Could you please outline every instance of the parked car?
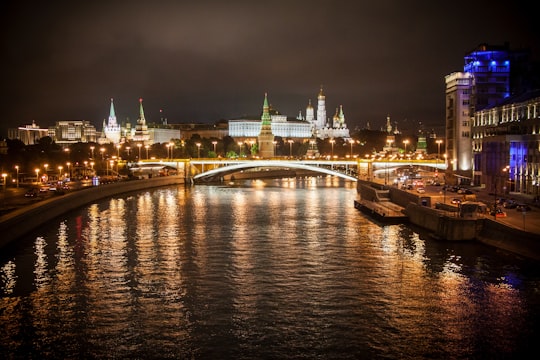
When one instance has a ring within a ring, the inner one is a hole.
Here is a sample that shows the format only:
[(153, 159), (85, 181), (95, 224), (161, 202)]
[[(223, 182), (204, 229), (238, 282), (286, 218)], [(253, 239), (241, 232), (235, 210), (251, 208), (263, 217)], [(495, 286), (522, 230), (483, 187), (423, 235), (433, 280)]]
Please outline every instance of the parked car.
[(516, 208), (517, 211), (523, 212), (527, 212), (532, 210), (530, 206), (526, 204), (517, 204), (515, 208)]
[(509, 209), (513, 209), (517, 207), (518, 206), (517, 202), (511, 200), (507, 200), (503, 205), (503, 207)]
[(457, 205), (461, 204), (461, 200), (457, 198), (453, 198), (451, 201), (452, 204), (456, 204)]
[(506, 212), (503, 211), (499, 208), (497, 208), (495, 212), (493, 209), (490, 213), (491, 216), (501, 217), (505, 217), (507, 216)]
[(28, 190), (24, 195), (26, 197), (35, 197), (39, 194), (38, 193), (36, 190), (32, 189)]
[(418, 189), (417, 187), (417, 192), (420, 193), (425, 193), (425, 189), (423, 187), (419, 187)]

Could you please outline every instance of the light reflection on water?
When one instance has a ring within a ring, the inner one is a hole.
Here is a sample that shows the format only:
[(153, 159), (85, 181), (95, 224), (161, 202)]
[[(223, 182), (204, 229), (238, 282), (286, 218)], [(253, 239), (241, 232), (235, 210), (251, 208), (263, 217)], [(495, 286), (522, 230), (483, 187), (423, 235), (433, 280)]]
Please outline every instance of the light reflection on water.
[(10, 358), (277, 358), (428, 358), (519, 357), (539, 334), (539, 274), (534, 264), (474, 243), (458, 244), (433, 241), (419, 230), (401, 225), (379, 226), (353, 208), (355, 185), (330, 177), (260, 181), (231, 186), (170, 187), (114, 198), (87, 206), (45, 227), (0, 259), (0, 320), (0, 350)]

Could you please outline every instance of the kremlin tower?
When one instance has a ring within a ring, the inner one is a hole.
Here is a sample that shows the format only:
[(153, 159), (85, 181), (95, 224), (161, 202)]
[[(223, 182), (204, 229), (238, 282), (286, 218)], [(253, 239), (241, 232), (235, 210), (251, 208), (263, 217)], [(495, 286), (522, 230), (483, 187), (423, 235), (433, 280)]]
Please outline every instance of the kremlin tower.
[(274, 155), (274, 143), (273, 145), (274, 136), (272, 132), (272, 122), (271, 117), (269, 112), (269, 108), (267, 96), (265, 92), (265, 96), (263, 106), (263, 112), (261, 118), (261, 130), (258, 136), (259, 150), (259, 154), (261, 158), (272, 158)]
[(114, 107), (113, 98), (111, 98), (110, 108), (110, 112), (106, 126), (104, 123), (104, 129), (103, 131), (106, 139), (110, 142), (114, 144), (120, 143), (121, 135), (121, 128), (117, 122), (115, 111)]
[(149, 133), (144, 114), (143, 104), (142, 103), (143, 99), (141, 97), (139, 100), (140, 104), (139, 117), (136, 124), (135, 131), (133, 138), (133, 141), (137, 141), (142, 142), (145, 144), (149, 141)]

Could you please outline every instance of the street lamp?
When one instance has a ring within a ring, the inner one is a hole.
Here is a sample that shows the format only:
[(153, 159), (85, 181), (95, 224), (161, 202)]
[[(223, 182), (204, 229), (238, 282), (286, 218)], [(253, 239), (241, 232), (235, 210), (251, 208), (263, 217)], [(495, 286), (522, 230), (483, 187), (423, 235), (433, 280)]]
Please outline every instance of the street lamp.
[(138, 157), (139, 162), (141, 159), (141, 150), (142, 144), (140, 143), (137, 144), (138, 150), (139, 155)]
[(63, 167), (64, 166), (58, 166), (59, 173), (58, 174), (58, 180), (62, 179), (61, 178), (61, 175)]
[(407, 139), (405, 140), (403, 140), (404, 148), (404, 154), (407, 154), (407, 145), (409, 144), (409, 140)]
[(273, 152), (274, 156), (276, 155), (277, 141), (273, 140), (275, 141), (272, 141), (274, 150)]
[(334, 152), (334, 145), (335, 141), (334, 139), (330, 139), (329, 141), (331, 144), (331, 157), (333, 160)]
[(214, 154), (215, 152), (217, 156), (216, 149), (217, 141), (212, 141), (213, 146), (214, 150)]
[(105, 148), (101, 147), (103, 148), (100, 148), (101, 158), (102, 156), (102, 161), (104, 160), (104, 156)]
[(201, 143), (196, 143), (196, 145), (198, 149), (198, 158), (200, 158), (200, 151)]
[(239, 148), (239, 158), (241, 155), (242, 151), (242, 147), (243, 143), (242, 142), (238, 142)]
[(37, 168), (35, 169), (36, 175), (36, 184), (39, 184), (39, 170), (40, 172), (39, 168)]
[(91, 152), (91, 157), (93, 160), (94, 156), (94, 151), (95, 147), (94, 146), (90, 146)]
[(149, 145), (145, 145), (146, 153), (146, 157), (147, 161), (149, 157), (149, 152), (148, 154), (149, 150)]
[(349, 140), (351, 148), (350, 153), (350, 157), (352, 160), (353, 156), (353, 145), (355, 142), (355, 141), (351, 139), (352, 140)]
[(288, 140), (288, 142), (290, 146), (290, 157), (292, 157), (292, 145), (294, 141), (292, 140)]
[(440, 147), (443, 141), (439, 139), (440, 140), (436, 140), (437, 145), (438, 147), (438, 151), (437, 160), (439, 159), (440, 155)]
[(18, 189), (19, 185), (19, 166), (17, 165), (15, 166), (16, 172), (16, 177), (17, 175), (16, 182), (16, 186)]
[(48, 167), (49, 165), (48, 164), (44, 164), (45, 172), (45, 176), (49, 175), (48, 174)]
[(7, 177), (7, 173), (2, 173), (3, 183), (4, 187), (4, 191), (6, 190), (7, 184), (6, 179)]
[(72, 163), (68, 162), (66, 164), (68, 168), (69, 179), (70, 178), (71, 180), (71, 172), (70, 168), (71, 164)]

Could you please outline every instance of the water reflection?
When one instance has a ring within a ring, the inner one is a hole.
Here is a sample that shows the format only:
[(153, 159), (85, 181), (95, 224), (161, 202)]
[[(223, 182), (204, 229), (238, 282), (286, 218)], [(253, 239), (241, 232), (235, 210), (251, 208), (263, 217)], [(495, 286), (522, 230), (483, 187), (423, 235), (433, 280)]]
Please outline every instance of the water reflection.
[(412, 359), (421, 358), (468, 358), (483, 355), (510, 357), (521, 355), (525, 343), (538, 335), (539, 312), (538, 271), (527, 262), (473, 243), (459, 244), (434, 241), (420, 230), (403, 225), (379, 226), (354, 209), (355, 185), (331, 178), (307, 178), (237, 184), (229, 186), (168, 187), (95, 203), (44, 228), (0, 264), (2, 351), (23, 357), (106, 358), (270, 358), (307, 357), (344, 358), (375, 357)]

